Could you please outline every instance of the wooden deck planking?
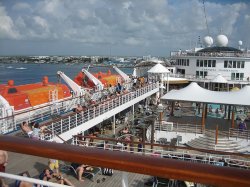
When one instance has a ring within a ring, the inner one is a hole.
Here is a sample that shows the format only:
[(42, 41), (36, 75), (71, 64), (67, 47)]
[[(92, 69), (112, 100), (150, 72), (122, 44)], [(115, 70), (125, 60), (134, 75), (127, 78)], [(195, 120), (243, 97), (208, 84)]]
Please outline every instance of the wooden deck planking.
[[(21, 154), (18, 153), (8, 152), (9, 156), (9, 162), (6, 169), (6, 173), (17, 174), (18, 174), (24, 171), (28, 171), (32, 178), (38, 178), (39, 174), (46, 168), (48, 167), (48, 160), (49, 159), (40, 157)], [(73, 173), (64, 174), (64, 176), (68, 179), (77, 187), (87, 186), (90, 187), (121, 187), (122, 185), (122, 171), (119, 171), (115, 170), (113, 176), (105, 176), (100, 174), (95, 177), (93, 182), (86, 178), (84, 182), (79, 182), (75, 177)], [(140, 187), (144, 186), (144, 182), (150, 177), (146, 175), (137, 174), (133, 173), (128, 173), (128, 179), (129, 187)], [(9, 186), (10, 187), (14, 187), (14, 185), (15, 181), (11, 179), (5, 179), (5, 181)], [(104, 182), (102, 182), (102, 178), (106, 178)], [(97, 183), (98, 178), (100, 181), (100, 183)]]

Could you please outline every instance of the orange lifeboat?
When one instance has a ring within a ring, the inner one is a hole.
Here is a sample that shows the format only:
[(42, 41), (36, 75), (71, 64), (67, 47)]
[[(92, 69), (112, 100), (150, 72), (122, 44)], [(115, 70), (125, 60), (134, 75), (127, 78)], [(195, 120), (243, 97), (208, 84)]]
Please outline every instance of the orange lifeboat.
[[(48, 77), (44, 77), (42, 82), (38, 83), (22, 85), (15, 86), (13, 80), (9, 80), (7, 85), (5, 84), (1, 84), (0, 87), (0, 95), (6, 99), (9, 103), (12, 107), (13, 106), (15, 111), (18, 110), (24, 109), (26, 108), (44, 104), (49, 103), (54, 99), (60, 100), (63, 99), (71, 97), (70, 89), (64, 84), (62, 84), (52, 83), (48, 81)], [(53, 96), (52, 96), (54, 92), (54, 98), (52, 98)]]
[[(120, 75), (116, 74), (112, 74), (110, 70), (108, 70), (107, 73), (100, 72), (93, 74), (91, 74), (97, 78), (97, 79), (101, 81), (104, 86), (104, 87), (108, 87), (108, 85), (116, 86), (117, 82), (121, 82), (122, 78)], [(75, 82), (79, 85), (84, 87), (93, 88), (95, 87), (95, 85), (92, 80), (89, 79), (83, 72), (79, 72), (77, 76), (74, 79)]]

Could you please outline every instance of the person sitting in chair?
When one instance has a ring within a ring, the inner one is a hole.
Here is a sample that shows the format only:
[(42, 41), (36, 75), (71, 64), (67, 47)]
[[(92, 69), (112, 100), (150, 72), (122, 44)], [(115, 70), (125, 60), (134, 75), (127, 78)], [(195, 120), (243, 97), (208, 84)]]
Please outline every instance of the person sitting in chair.
[(83, 111), (83, 107), (79, 104), (78, 103), (76, 109), (75, 107), (75, 112), (78, 113), (82, 112)]
[(119, 83), (118, 83), (116, 87), (116, 92), (117, 94), (121, 94), (121, 93), (123, 89), (122, 85)]
[(72, 163), (71, 165), (75, 170), (77, 174), (78, 180), (80, 181), (84, 181), (82, 178), (82, 176), (85, 170), (86, 171), (92, 171), (93, 169), (92, 167), (84, 164)]
[(56, 179), (57, 183), (65, 185), (74, 186), (69, 180), (65, 178), (60, 174), (55, 173), (51, 170), (49, 169), (45, 169), (40, 175), (40, 177), (39, 175), (40, 180), (48, 181), (52, 179), (52, 178)]
[(20, 126), (23, 132), (27, 134), (29, 138), (31, 138), (33, 133), (33, 131), (31, 127), (29, 126), (27, 122), (23, 122)]

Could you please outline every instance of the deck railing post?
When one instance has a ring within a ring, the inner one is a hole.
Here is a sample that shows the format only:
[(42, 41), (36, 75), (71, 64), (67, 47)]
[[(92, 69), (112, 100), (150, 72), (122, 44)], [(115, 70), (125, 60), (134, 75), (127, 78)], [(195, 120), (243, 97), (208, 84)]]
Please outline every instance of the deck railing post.
[[(88, 122), (90, 119), (90, 113), (89, 115), (90, 111), (88, 108)], [(94, 115), (95, 118), (95, 107), (93, 107)]]
[(54, 137), (54, 125), (53, 121), (51, 125), (52, 131), (52, 137)]
[(215, 145), (217, 145), (218, 141), (218, 125), (216, 125), (216, 129), (215, 140)]
[(76, 126), (78, 126), (78, 121), (77, 112), (75, 115)]
[(60, 121), (61, 133), (63, 133), (63, 127), (62, 129), (63, 122), (62, 118)]
[(71, 122), (71, 116), (69, 116), (68, 127), (70, 131), (71, 128), (70, 126)]
[(247, 141), (249, 141), (249, 131), (247, 131)]

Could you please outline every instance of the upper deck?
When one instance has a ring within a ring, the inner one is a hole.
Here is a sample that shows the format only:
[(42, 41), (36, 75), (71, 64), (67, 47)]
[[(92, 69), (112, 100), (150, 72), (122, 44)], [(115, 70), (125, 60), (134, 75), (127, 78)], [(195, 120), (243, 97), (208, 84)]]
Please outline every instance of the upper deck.
[(178, 51), (174, 51), (170, 53), (170, 57), (172, 58), (187, 57), (200, 57), (222, 58), (250, 58), (250, 53), (249, 51), (245, 52), (234, 52), (230, 51), (216, 52), (194, 52)]

